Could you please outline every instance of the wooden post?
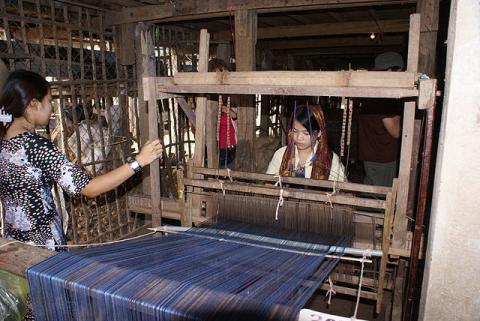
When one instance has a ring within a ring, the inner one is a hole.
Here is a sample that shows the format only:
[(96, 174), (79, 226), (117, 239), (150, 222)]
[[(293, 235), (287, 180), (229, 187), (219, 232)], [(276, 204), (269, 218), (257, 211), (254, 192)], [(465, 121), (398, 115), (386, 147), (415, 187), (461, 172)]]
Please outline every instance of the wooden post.
[(206, 135), (207, 157), (208, 168), (218, 168), (219, 164), (218, 163), (219, 158), (218, 151), (218, 146), (216, 137), (217, 129), (217, 123), (218, 103), (209, 99), (207, 103), (206, 114), (206, 120), (205, 124), (206, 128)]
[[(406, 216), (408, 203), (409, 183), (412, 171), (412, 160), (414, 132), (415, 112), (416, 102), (406, 102), (404, 108), (402, 130), (402, 136), (400, 162), (398, 180), (398, 194), (394, 225), (393, 248), (405, 248), (408, 221)], [(410, 17), (410, 24), (407, 67), (407, 71), (416, 73), (418, 64), (418, 53), (420, 33), (420, 14), (412, 14)]]
[[(248, 96), (240, 96), (239, 99), (238, 117), (237, 121), (238, 129), (237, 138), (238, 136), (236, 159), (236, 165), (237, 169), (247, 171), (255, 171), (254, 146), (256, 124), (255, 119), (256, 114), (255, 109), (254, 97)], [(257, 38), (257, 14), (255, 10), (239, 10), (235, 12), (235, 51), (236, 71), (251, 71), (255, 70), (255, 49)]]
[[(203, 167), (205, 158), (206, 129), (207, 107), (207, 96), (198, 96), (196, 99), (196, 109), (195, 114), (196, 114), (195, 137), (195, 147), (193, 165), (196, 167)], [(206, 29), (202, 29), (200, 33), (199, 51), (198, 68), (198, 72), (208, 72), (209, 48), (209, 44), (210, 36)], [(189, 209), (189, 213), (188, 218), (185, 222), (185, 224), (191, 226), (193, 218), (201, 216), (202, 204), (199, 195), (191, 194), (188, 201)], [(193, 178), (199, 178), (199, 175), (194, 175)]]
[(419, 58), (418, 71), (426, 74), (430, 77), (435, 77), (436, 73), (436, 46), (439, 18), (439, 0), (419, 0), (417, 3), (417, 12), (421, 14), (420, 40), (419, 53)]
[[(143, 84), (142, 93), (144, 100), (148, 102), (148, 139), (158, 139), (158, 110), (156, 94), (155, 70), (153, 46), (153, 40), (150, 28), (145, 28), (141, 31), (140, 35), (142, 62), (142, 74)], [(150, 164), (150, 190), (152, 209), (152, 226), (157, 226), (161, 225), (161, 200), (160, 196), (161, 191), (160, 170), (160, 165), (158, 160), (157, 160)], [(140, 114), (146, 113), (146, 105), (143, 105), (143, 109)]]

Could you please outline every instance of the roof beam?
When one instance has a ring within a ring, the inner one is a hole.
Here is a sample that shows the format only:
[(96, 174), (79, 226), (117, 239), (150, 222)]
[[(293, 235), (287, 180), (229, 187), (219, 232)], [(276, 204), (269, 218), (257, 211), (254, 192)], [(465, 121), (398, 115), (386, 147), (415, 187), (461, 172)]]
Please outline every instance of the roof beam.
[(109, 25), (120, 24), (132, 22), (161, 21), (175, 21), (199, 19), (226, 16), (231, 15), (233, 11), (242, 10), (255, 10), (259, 13), (280, 12), (284, 11), (350, 7), (374, 6), (393, 5), (397, 4), (416, 3), (416, 0), (393, 0), (389, 1), (383, 0), (246, 0), (242, 1), (226, 0), (190, 0), (156, 5), (152, 5), (130, 8), (126, 8), (120, 12), (109, 15), (106, 23)]
[[(259, 28), (258, 31), (257, 39), (268, 39), (285, 38), (302, 37), (321, 36), (336, 35), (359, 34), (369, 34), (373, 32), (380, 32), (379, 27), (381, 28), (381, 33), (388, 33), (407, 32), (409, 28), (409, 19), (394, 19), (392, 20), (383, 20), (375, 22), (371, 21), (340, 22), (332, 23), (326, 23), (306, 25), (286, 26), (263, 28)], [(223, 30), (222, 32), (214, 33), (214, 38), (217, 40), (225, 38), (229, 33)]]
[(406, 44), (406, 37), (399, 35), (392, 36), (382, 36), (382, 38), (373, 40), (367, 37), (350, 37), (330, 39), (321, 38), (315, 39), (270, 40), (258, 42), (257, 48), (262, 49), (278, 50), (291, 49), (314, 48), (323, 48), (346, 47), (356, 47), (387, 46), (403, 45)]

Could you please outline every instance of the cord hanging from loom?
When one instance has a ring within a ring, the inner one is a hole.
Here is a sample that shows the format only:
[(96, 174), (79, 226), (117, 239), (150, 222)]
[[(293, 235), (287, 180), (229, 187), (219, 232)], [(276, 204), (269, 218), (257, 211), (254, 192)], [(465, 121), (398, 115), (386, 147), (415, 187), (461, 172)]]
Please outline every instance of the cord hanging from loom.
[(218, 102), (217, 122), (217, 128), (216, 137), (218, 143), (220, 140), (220, 130), (221, 116), (221, 112), (223, 101), (222, 95), (219, 95)]
[(279, 186), (280, 188), (279, 199), (277, 203), (276, 209), (275, 220), (278, 221), (278, 218), (279, 208), (283, 206), (284, 199), (283, 196), (283, 191), (284, 193), (282, 182), (281, 175), (276, 175), (275, 177), (279, 178), (278, 179), (274, 186)]
[(342, 157), (344, 156), (345, 144), (345, 135), (347, 118), (348, 106), (348, 100), (344, 97), (342, 97), (341, 104), (342, 110), (343, 108), (342, 128), (341, 138), (340, 145), (340, 157)]
[(333, 283), (330, 276), (328, 278), (329, 288), (325, 296), (328, 296), (328, 300), (327, 304), (330, 305), (331, 303), (332, 294), (333, 295), (337, 294), (333, 287)]
[(362, 284), (363, 278), (364, 269), (365, 259), (366, 261), (367, 257), (371, 257), (371, 253), (370, 249), (366, 249), (363, 253), (361, 264), (361, 271), (359, 280), (359, 284), (357, 297), (356, 304), (354, 312), (354, 314), (351, 318), (352, 321), (358, 320), (357, 319), (357, 315), (359, 304), (361, 293)]

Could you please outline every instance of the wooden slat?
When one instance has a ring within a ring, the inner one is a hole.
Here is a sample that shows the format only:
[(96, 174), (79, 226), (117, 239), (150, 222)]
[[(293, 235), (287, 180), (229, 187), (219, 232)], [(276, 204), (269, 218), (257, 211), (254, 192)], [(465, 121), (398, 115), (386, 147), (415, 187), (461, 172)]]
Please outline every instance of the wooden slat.
[(177, 97), (177, 101), (179, 105), (184, 112), (188, 119), (190, 123), (194, 126), (196, 125), (196, 118), (195, 113), (190, 105), (186, 102), (184, 98), (180, 97)]
[[(307, 24), (284, 26), (279, 26), (263, 28), (258, 28), (258, 39), (268, 39), (308, 37), (315, 36), (313, 37), (336, 35), (361, 34), (368, 34), (372, 32), (381, 32), (382, 34), (391, 33), (398, 33), (407, 32), (409, 27), (409, 19), (391, 19), (391, 20), (338, 22), (330, 23)], [(216, 40), (221, 40), (225, 39), (228, 40), (230, 36), (228, 31), (223, 31), (214, 34)]]
[(109, 24), (120, 24), (128, 22), (155, 21), (173, 21), (199, 19), (229, 16), (236, 10), (256, 10), (260, 13), (289, 11), (296, 10), (307, 10), (333, 8), (375, 6), (416, 3), (415, 0), (393, 0), (388, 1), (382, 0), (298, 0), (294, 1), (288, 0), (253, 0), (235, 1), (209, 0), (207, 6), (203, 0), (196, 0), (192, 1), (179, 1), (175, 2), (175, 6), (162, 4), (125, 9), (122, 12), (109, 14)]
[(435, 103), (436, 97), (437, 80), (435, 79), (424, 79), (426, 80), (420, 80), (419, 83), (418, 109), (427, 109), (433, 107)]
[(371, 98), (398, 98), (414, 97), (418, 96), (418, 89), (398, 88), (372, 87), (344, 87), (338, 86), (334, 87), (322, 86), (287, 86), (265, 85), (239, 85), (235, 86), (225, 85), (180, 85), (166, 84), (163, 81), (163, 84), (157, 84), (157, 97), (161, 97), (162, 93), (173, 93), (182, 94), (201, 93), (250, 95), (255, 94), (272, 95), (310, 96), (327, 96), (348, 97)]
[[(336, 182), (324, 180), (316, 180), (294, 177), (282, 177), (282, 182), (288, 184), (294, 184), (306, 186), (319, 187), (333, 189), (334, 183), (338, 190), (348, 191), (352, 191), (385, 195), (392, 190), (390, 187), (377, 186), (360, 184), (345, 182)], [(195, 173), (217, 177), (227, 177), (229, 176), (235, 179), (243, 179), (256, 180), (268, 182), (276, 182), (278, 179), (273, 175), (258, 173), (234, 171), (229, 171), (222, 169), (213, 169), (198, 167), (196, 167), (191, 170)]]
[[(413, 141), (414, 135), (414, 128), (416, 104), (409, 101), (404, 104), (402, 131), (401, 151), (399, 167), (398, 182), (398, 199), (394, 223), (393, 246), (397, 248), (401, 248), (406, 246), (406, 239), (408, 222), (407, 219), (407, 212), (409, 189), (412, 170)], [(420, 14), (412, 14), (410, 24), (409, 40), (408, 53), (407, 70), (411, 72), (416, 72), (418, 65), (418, 57), (420, 33)]]
[[(306, 191), (303, 189), (283, 188), (283, 196), (286, 198), (290, 198), (324, 202), (328, 203), (330, 202), (337, 204), (360, 206), (365, 207), (381, 209), (385, 209), (385, 201), (372, 199), (362, 199), (357, 197), (337, 194), (329, 197), (326, 192), (310, 191)], [(233, 183), (228, 181), (210, 180), (202, 180), (185, 178), (184, 184), (189, 186), (206, 188), (220, 190), (225, 190), (246, 193), (252, 193), (273, 196), (279, 196), (281, 190), (277, 187), (266, 187), (250, 184), (245, 184)]]
[(370, 87), (393, 88), (415, 88), (416, 73), (410, 72), (368, 71), (255, 71), (245, 72), (239, 71), (237, 72), (216, 72), (202, 73), (180, 72), (175, 75), (172, 82), (177, 85), (227, 85), (236, 86), (241, 85), (264, 86), (314, 86), (337, 87)]

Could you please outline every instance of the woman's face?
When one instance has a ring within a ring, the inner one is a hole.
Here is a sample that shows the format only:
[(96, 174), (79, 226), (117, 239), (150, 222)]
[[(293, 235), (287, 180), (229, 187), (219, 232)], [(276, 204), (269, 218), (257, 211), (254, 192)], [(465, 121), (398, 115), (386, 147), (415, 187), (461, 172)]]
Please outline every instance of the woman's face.
[(50, 91), (42, 100), (39, 107), (37, 117), (38, 117), (36, 121), (37, 125), (41, 125), (44, 126), (48, 124), (49, 122), (52, 111), (51, 98), (51, 96)]
[(310, 135), (310, 134), (306, 128), (299, 122), (295, 120), (293, 126), (292, 132), (295, 145), (296, 145), (299, 150), (303, 150), (311, 148), (314, 145), (315, 141), (319, 135)]

